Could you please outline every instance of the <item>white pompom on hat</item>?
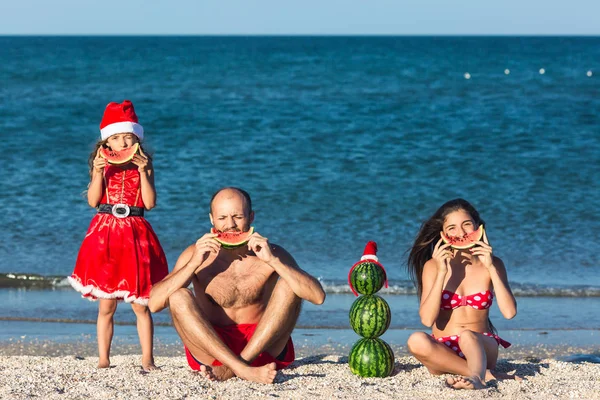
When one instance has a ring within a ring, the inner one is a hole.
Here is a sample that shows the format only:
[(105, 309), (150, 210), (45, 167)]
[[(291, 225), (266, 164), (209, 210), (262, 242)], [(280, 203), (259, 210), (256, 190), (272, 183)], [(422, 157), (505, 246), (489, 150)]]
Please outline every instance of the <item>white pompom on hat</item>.
[(111, 102), (106, 106), (100, 126), (101, 137), (102, 141), (108, 139), (110, 136), (121, 133), (133, 133), (142, 141), (144, 134), (143, 126), (138, 123), (138, 118), (135, 112), (132, 102), (128, 100), (125, 100), (121, 103)]

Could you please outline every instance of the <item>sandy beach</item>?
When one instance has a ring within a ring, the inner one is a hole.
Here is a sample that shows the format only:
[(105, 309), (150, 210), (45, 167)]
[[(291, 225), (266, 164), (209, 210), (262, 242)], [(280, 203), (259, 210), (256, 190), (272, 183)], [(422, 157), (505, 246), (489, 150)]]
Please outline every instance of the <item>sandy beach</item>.
[(443, 376), (433, 377), (414, 358), (407, 356), (397, 358), (393, 376), (386, 378), (360, 378), (351, 374), (347, 364), (347, 357), (321, 354), (297, 359), (290, 368), (279, 372), (275, 383), (271, 385), (255, 384), (235, 378), (225, 382), (210, 382), (190, 370), (183, 356), (157, 357), (156, 362), (160, 370), (149, 373), (142, 371), (139, 365), (140, 355), (127, 355), (113, 356), (111, 369), (96, 369), (97, 357), (65, 356), (57, 357), (35, 356), (0, 356), (0, 399), (42, 398), (47, 399), (142, 399), (149, 398), (182, 399), (257, 399), (270, 398), (297, 399), (318, 398), (355, 399), (359, 398), (376, 399), (513, 399), (597, 399), (600, 393), (600, 364), (585, 362), (576, 363), (545, 359), (504, 360), (499, 362), (498, 369), (505, 372), (515, 372), (526, 379), (522, 381), (489, 381), (486, 389), (474, 392), (459, 391), (446, 387)]

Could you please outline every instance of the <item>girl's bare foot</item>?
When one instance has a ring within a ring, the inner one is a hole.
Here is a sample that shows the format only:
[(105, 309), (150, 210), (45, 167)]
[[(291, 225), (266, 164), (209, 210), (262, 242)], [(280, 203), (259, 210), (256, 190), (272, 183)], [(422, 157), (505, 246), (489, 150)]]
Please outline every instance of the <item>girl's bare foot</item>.
[(100, 359), (97, 367), (100, 368), (109, 368), (110, 366), (110, 360), (108, 359)]
[(274, 362), (260, 367), (248, 367), (236, 374), (239, 377), (246, 380), (260, 383), (271, 384), (274, 380), (277, 374), (276, 365)]
[(153, 356), (149, 356), (151, 357), (142, 357), (142, 369), (147, 372), (158, 370), (158, 367), (155, 365)]
[(450, 386), (455, 389), (465, 389), (472, 390), (481, 389), (485, 388), (485, 384), (482, 381), (478, 376), (473, 376), (471, 377), (451, 377), (447, 378), (446, 383)]
[(155, 365), (153, 360), (149, 360), (151, 361), (142, 361), (142, 369), (147, 372), (148, 372), (160, 369)]

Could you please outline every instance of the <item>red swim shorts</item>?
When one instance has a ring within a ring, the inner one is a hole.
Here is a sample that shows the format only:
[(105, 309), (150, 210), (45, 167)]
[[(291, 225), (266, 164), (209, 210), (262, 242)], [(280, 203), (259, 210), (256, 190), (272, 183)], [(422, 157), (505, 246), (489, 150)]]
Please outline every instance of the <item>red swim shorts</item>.
[[(213, 326), (216, 332), (224, 343), (238, 356), (245, 347), (256, 330), (256, 324), (238, 324), (240, 325), (217, 326)], [(276, 362), (276, 369), (283, 369), (290, 365), (295, 359), (295, 355), (294, 346), (291, 337), (290, 337), (284, 349), (279, 356), (275, 357), (266, 352), (261, 353), (251, 364), (251, 366), (263, 366), (272, 362)], [(195, 359), (186, 346), (185, 351), (189, 366), (194, 370), (199, 370), (202, 363)], [(223, 364), (216, 360), (211, 364), (214, 366), (219, 366)]]

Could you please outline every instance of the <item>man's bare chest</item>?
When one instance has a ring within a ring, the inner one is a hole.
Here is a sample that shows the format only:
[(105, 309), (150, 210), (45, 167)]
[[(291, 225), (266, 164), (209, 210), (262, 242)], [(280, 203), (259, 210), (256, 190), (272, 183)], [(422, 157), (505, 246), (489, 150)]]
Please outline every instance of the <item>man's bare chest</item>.
[(239, 308), (263, 302), (266, 291), (270, 293), (268, 286), (269, 278), (273, 271), (263, 267), (252, 265), (248, 266), (240, 265), (233, 265), (224, 270), (218, 267), (212, 268), (210, 267), (202, 271), (199, 277), (201, 282), (205, 282), (205, 293), (211, 301), (224, 308)]

